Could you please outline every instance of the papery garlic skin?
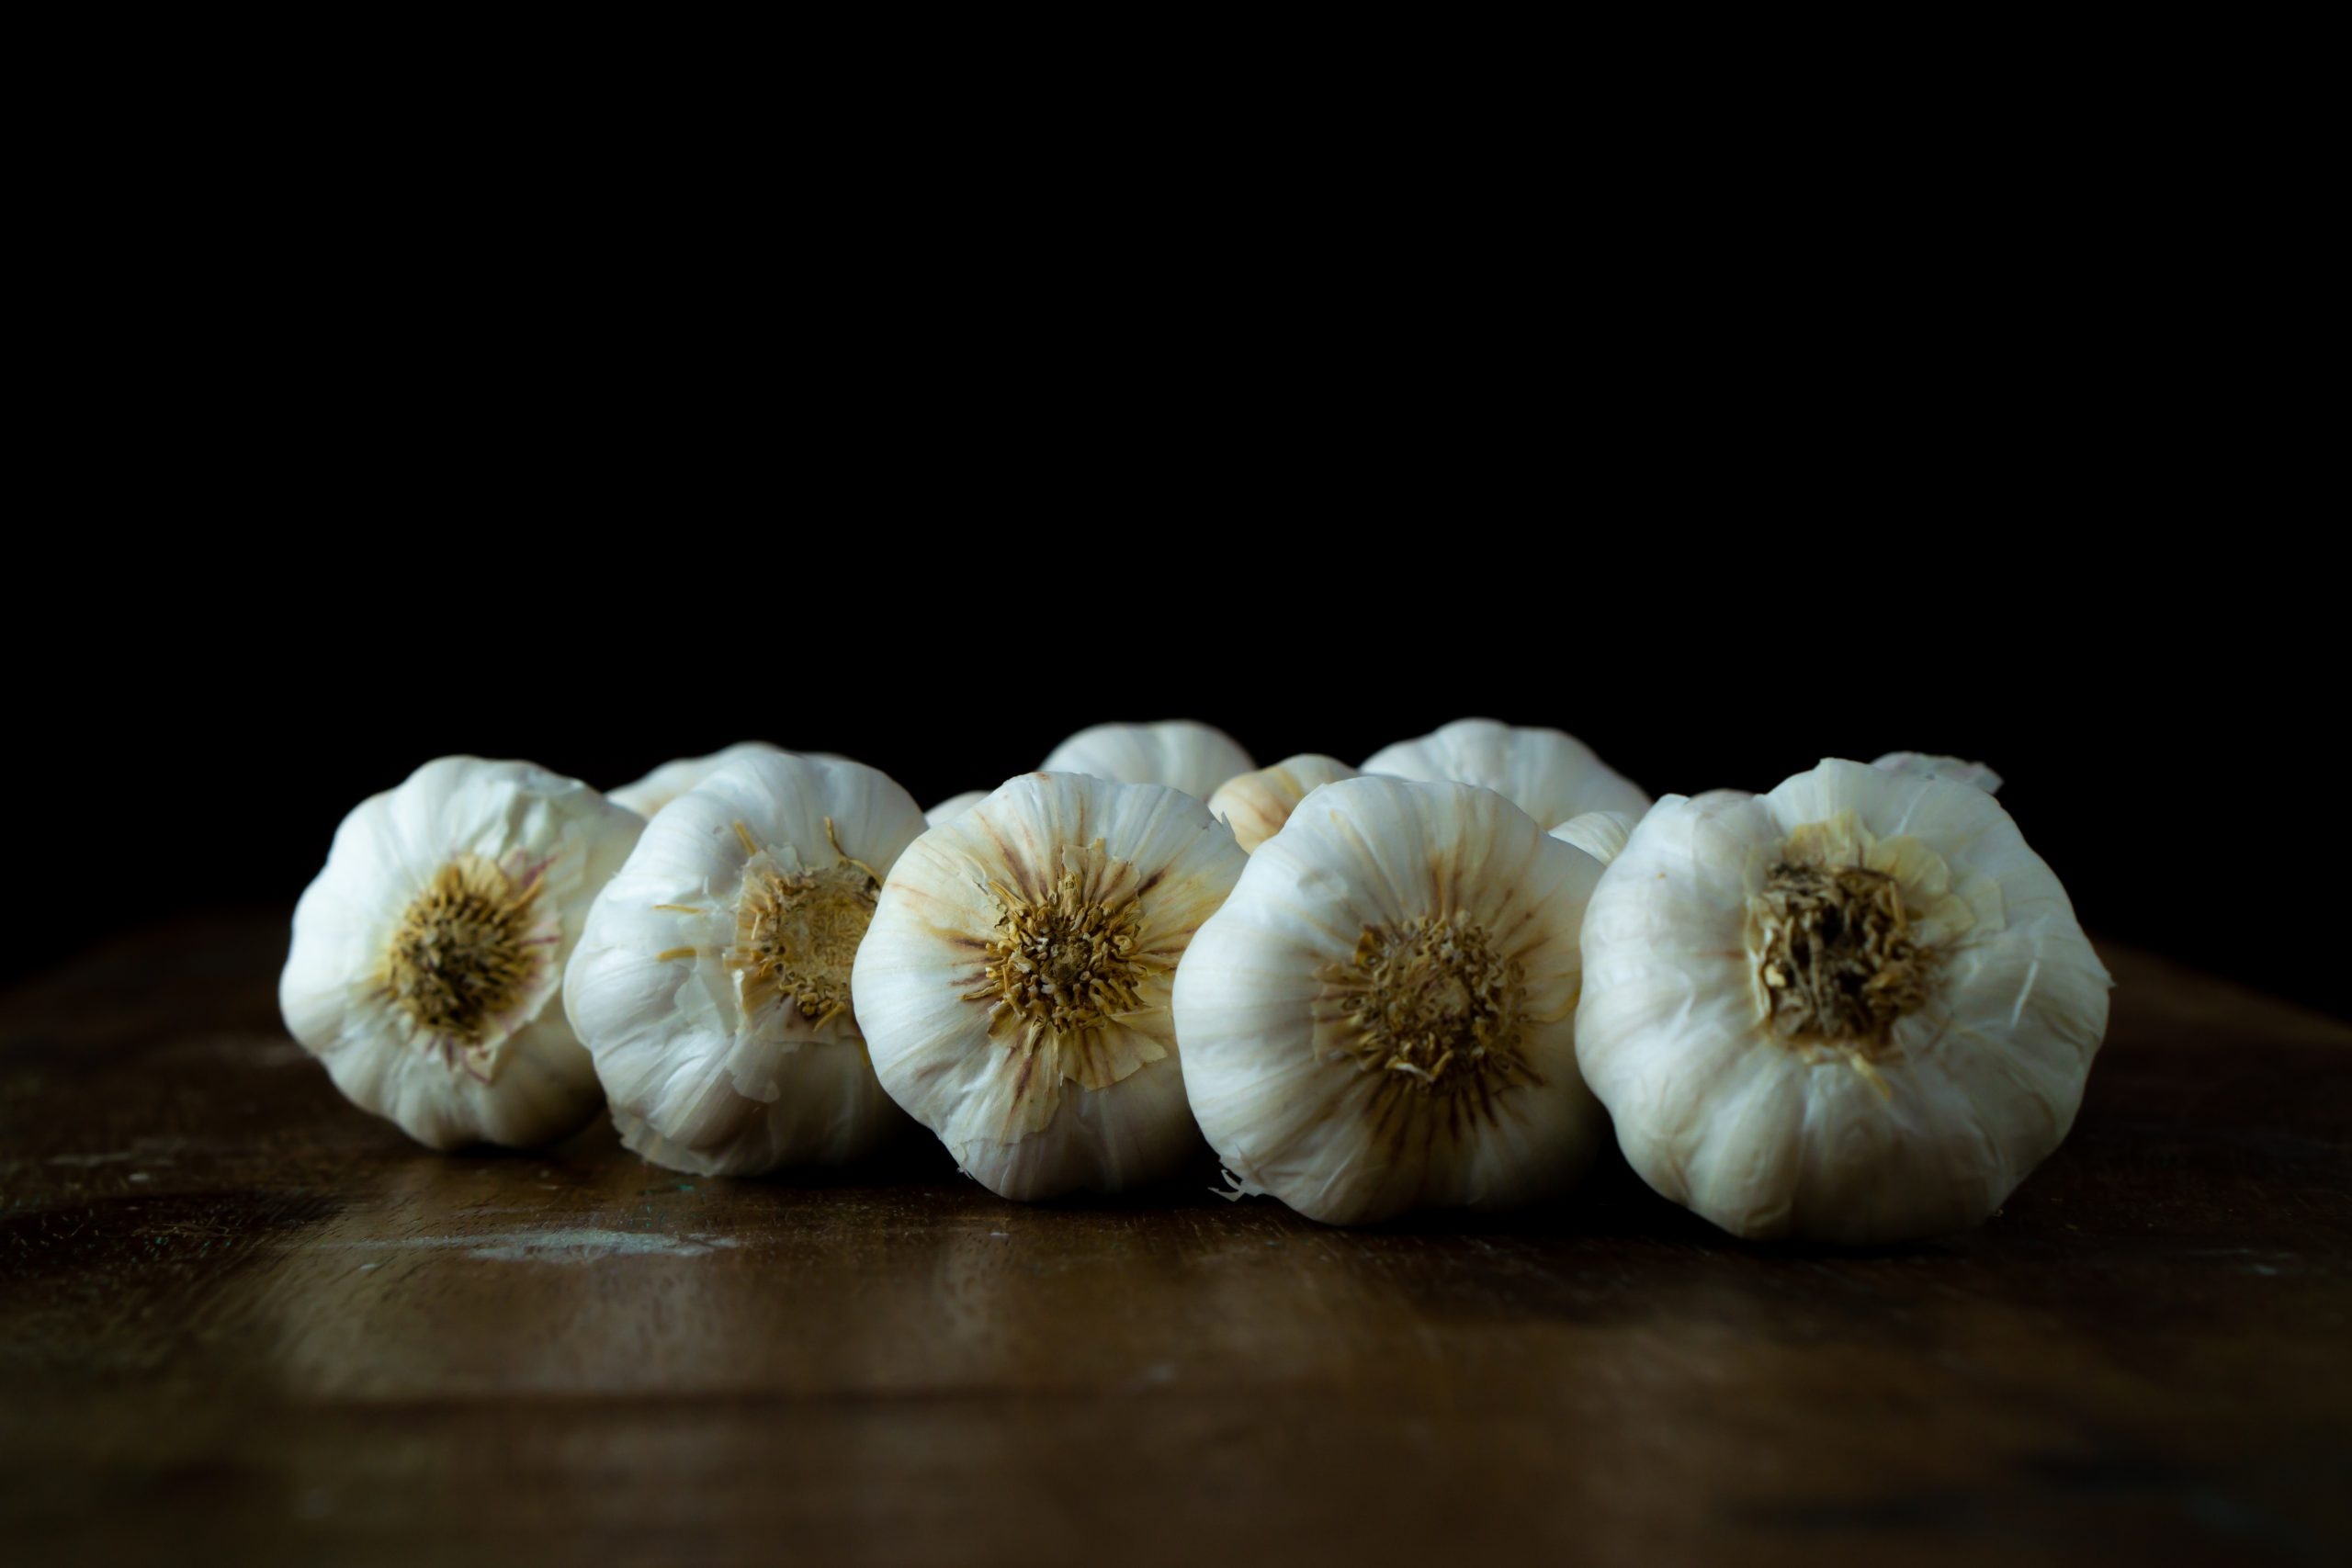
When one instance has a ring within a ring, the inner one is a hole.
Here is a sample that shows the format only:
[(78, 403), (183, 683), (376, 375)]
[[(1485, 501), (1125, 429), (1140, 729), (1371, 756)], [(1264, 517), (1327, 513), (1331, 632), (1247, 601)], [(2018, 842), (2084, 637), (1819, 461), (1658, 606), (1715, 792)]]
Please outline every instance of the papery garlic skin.
[(935, 827), (956, 819), (987, 798), (990, 791), (970, 791), (952, 796), (929, 808), (924, 814), (926, 825)]
[(1973, 785), (1996, 795), (2005, 781), (2000, 774), (1984, 763), (1954, 757), (1905, 751), (1886, 753), (1873, 761), (1872, 766), (1895, 772), (1941, 777)]
[(1603, 763), (1585, 743), (1555, 728), (1509, 727), (1492, 719), (1472, 718), (1452, 722), (1428, 736), (1385, 747), (1363, 763), (1362, 773), (1418, 780), (1448, 780), (1477, 785), (1502, 794), (1548, 830), (1587, 812), (1608, 809), (1639, 816), (1651, 803), (1644, 791)]
[(1302, 799), (1319, 785), (1357, 776), (1355, 769), (1321, 754), (1298, 754), (1267, 767), (1236, 776), (1219, 786), (1207, 799), (1211, 815), (1228, 825), (1244, 852), (1252, 852), (1280, 829)]
[(1577, 1053), (1588, 1082), (1610, 1109), (1625, 1156), (1654, 1189), (1739, 1235), (1869, 1244), (1934, 1235), (1987, 1217), (2069, 1131), (2107, 1021), (2109, 978), (2082, 932), (2062, 886), (1989, 795), (1966, 784), (1827, 760), (1760, 797), (1732, 791), (1664, 799), (1645, 818), (1603, 877), (1586, 918)]
[(659, 766), (636, 781), (607, 792), (607, 798), (650, 819), (665, 806), (724, 767), (745, 757), (784, 755), (783, 748), (762, 740), (743, 740), (707, 755), (674, 760)]
[(1193, 720), (1172, 720), (1146, 724), (1106, 724), (1094, 726), (1070, 736), (1055, 748), (1038, 770), (1049, 773), (1077, 773), (1127, 784), (1154, 784), (1174, 788), (1204, 801), (1225, 782), (1255, 767), (1250, 754), (1223, 731)]
[(1198, 799), (1166, 786), (1121, 784), (1075, 774), (1036, 773), (1012, 779), (964, 816), (928, 831), (906, 850), (888, 879), (853, 974), (854, 1002), (885, 1089), (943, 1140), (960, 1168), (1004, 1198), (1040, 1200), (1083, 1189), (1114, 1191), (1160, 1179), (1200, 1146), (1186, 1101), (1168, 996), (1178, 964), (1197, 928), (1226, 897), (1246, 858)]
[(299, 900), (278, 998), (288, 1032), (326, 1066), (338, 1089), (357, 1106), (392, 1121), (416, 1141), (441, 1150), (483, 1142), (520, 1147), (552, 1142), (583, 1126), (603, 1100), (594, 1068), (558, 1001), (563, 971), (595, 894), (625, 861), (644, 823), (587, 785), (528, 763), (458, 756), (428, 761), (395, 789), (363, 801), (338, 827), (325, 866)]
[(1233, 894), (1196, 936), (1177, 976), (1173, 1002), (1189, 1100), (1201, 1128), (1245, 1191), (1268, 1191), (1302, 1213), (1330, 1224), (1363, 1224), (1429, 1207), (1508, 1208), (1566, 1188), (1592, 1159), (1606, 1123), (1577, 1066), (1574, 1026), (1582, 969), (1577, 931), (1602, 868), (1495, 793), (1469, 785), (1365, 777), (1319, 787), (1251, 857)]
[(1640, 814), (1615, 810), (1600, 810), (1582, 814), (1551, 829), (1551, 835), (1586, 852), (1606, 867), (1623, 851)]
[(849, 998), (849, 972), (887, 871), (925, 826), (912, 797), (881, 772), (853, 761), (770, 752), (743, 755), (671, 802), (648, 826), (635, 851), (596, 900), (564, 981), (566, 1008), (603, 1080), (626, 1145), (660, 1166), (702, 1175), (753, 1175), (793, 1165), (841, 1164), (864, 1156), (906, 1124), (876, 1078)]

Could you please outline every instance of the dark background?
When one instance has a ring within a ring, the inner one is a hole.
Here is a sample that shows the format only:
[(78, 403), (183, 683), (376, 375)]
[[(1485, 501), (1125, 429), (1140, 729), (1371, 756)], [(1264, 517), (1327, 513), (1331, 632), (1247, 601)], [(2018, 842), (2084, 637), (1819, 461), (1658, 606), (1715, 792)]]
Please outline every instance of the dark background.
[(596, 199), (383, 212), (361, 187), (201, 182), (164, 147), (84, 226), (56, 229), (28, 301), (10, 551), (0, 593), (9, 905), (0, 971), (22, 975), (119, 930), (221, 904), (291, 907), (349, 807), (447, 751), (526, 757), (605, 786), (747, 736), (852, 755), (890, 771), (924, 804), (1033, 766), (1067, 733), (1096, 721), (1192, 716), (1226, 727), (1263, 762), (1311, 749), (1349, 761), (1466, 714), (1567, 728), (1653, 793), (1770, 784), (1822, 757), (1916, 748), (1986, 759), (2010, 780), (2001, 797), (2067, 885), (2088, 928), (2342, 1012), (2337, 746), (2346, 667), (2326, 399), (2295, 389), (2312, 336), (2298, 217), (2210, 159), (2143, 160), (2087, 185), (2062, 166), (2010, 181), (1789, 183), (1726, 166), (1701, 190), (1611, 175), (1614, 217), (1566, 244), (1554, 214), (1466, 184), (1419, 228), (1270, 199), (1203, 226), (1159, 224), (1125, 200), (1091, 230), (1072, 213), (987, 216), (1009, 248), (956, 231), (980, 197), (789, 253), (735, 209), (620, 225)]
[(746, 736), (855, 756), (891, 772), (925, 805), (1035, 765), (1064, 734), (1098, 720), (1194, 716), (1230, 729), (1262, 762), (1310, 749), (1358, 762), (1379, 746), (1468, 714), (1566, 728), (1652, 792), (1768, 786), (1821, 757), (1916, 748), (1988, 759), (2009, 778), (2001, 798), (2066, 884), (2087, 927), (2341, 1012), (2332, 750), (2340, 666), (2313, 561), (2268, 557), (2217, 519), (2198, 550), (2154, 524), (1896, 496), (1818, 510), (1768, 500), (1708, 509), (1581, 501), (1566, 480), (1544, 494), (1338, 495), (1293, 511), (1254, 497), (1171, 509), (1102, 492), (1088, 506), (1030, 510), (977, 490), (963, 506), (920, 513), (775, 495), (741, 503), (489, 510), (421, 498), (401, 515), (326, 516), (286, 539), (205, 533), (156, 554), (123, 547), (125, 581), (68, 599), (96, 622), (62, 640), (20, 616), (16, 797), (14, 972), (42, 966), (116, 930), (218, 905), (291, 905), (348, 807), (441, 752), (524, 756), (605, 786)]

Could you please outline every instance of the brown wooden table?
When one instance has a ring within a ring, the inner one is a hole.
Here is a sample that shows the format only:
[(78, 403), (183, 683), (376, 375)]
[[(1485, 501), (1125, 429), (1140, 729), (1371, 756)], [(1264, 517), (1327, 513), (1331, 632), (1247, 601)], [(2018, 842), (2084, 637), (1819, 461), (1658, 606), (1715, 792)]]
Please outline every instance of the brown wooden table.
[(277, 1021), (282, 918), (231, 916), (116, 944), (0, 1000), (0, 1560), (576, 1560), (1443, 1564), (1566, 1553), (1576, 1562), (2190, 1559), (2345, 1563), (2352, 1553), (2352, 1029), (2140, 954), (2114, 950), (2115, 1023), (2074, 1138), (1988, 1225), (1932, 1244), (1860, 1253), (1741, 1245), (1651, 1196), (1613, 1157), (1569, 1203), (1505, 1221), (1430, 1220), (1349, 1233), (1209, 1194), (1215, 1165), (1169, 1191), (1126, 1201), (1023, 1207), (995, 1201), (924, 1144), (862, 1173), (736, 1182), (679, 1177), (639, 1164), (602, 1127), (545, 1154), (435, 1156), (346, 1105)]

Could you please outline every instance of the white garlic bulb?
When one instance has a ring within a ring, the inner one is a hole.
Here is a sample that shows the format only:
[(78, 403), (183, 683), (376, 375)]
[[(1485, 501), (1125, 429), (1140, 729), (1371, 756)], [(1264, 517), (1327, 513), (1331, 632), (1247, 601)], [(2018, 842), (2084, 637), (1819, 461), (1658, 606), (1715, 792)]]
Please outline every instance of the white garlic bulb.
[(1988, 794), (1997, 794), (2004, 781), (2001, 775), (1984, 763), (1947, 756), (1905, 751), (1886, 753), (1873, 761), (1873, 766), (1896, 772), (1943, 777), (1979, 787)]
[(856, 762), (770, 752), (743, 755), (674, 799), (650, 824), (626, 864), (597, 897), (565, 977), (565, 1007), (603, 1081), (625, 1145), (660, 1166), (699, 1174), (757, 1174), (789, 1165), (842, 1163), (860, 1156), (906, 1123), (876, 1079), (850, 999), (850, 971), (884, 875), (924, 824), (912, 797), (882, 773)]
[(1036, 773), (1012, 779), (963, 817), (931, 829), (909, 847), (888, 876), (854, 972), (854, 1000), (884, 1088), (941, 1138), (964, 1170), (1003, 1197), (1037, 1200), (1081, 1189), (1115, 1190), (1163, 1178), (1199, 1145), (1187, 1107), (1167, 998), (1178, 963), (1198, 926), (1224, 900), (1246, 858), (1198, 799), (1162, 785), (1124, 785), (1082, 775)]
[(1592, 856), (1604, 866), (1610, 863), (1623, 852), (1640, 814), (1615, 810), (1598, 810), (1579, 815), (1551, 829), (1551, 834)]
[(1606, 809), (1638, 815), (1647, 808), (1650, 798), (1631, 782), (1606, 766), (1586, 744), (1556, 729), (1509, 727), (1492, 719), (1470, 718), (1447, 724), (1427, 737), (1385, 747), (1363, 762), (1363, 773), (1419, 780), (1452, 780), (1498, 791), (1548, 830), (1587, 812)]
[(1276, 763), (1227, 780), (1207, 798), (1211, 815), (1228, 824), (1244, 852), (1253, 852), (1261, 843), (1276, 834), (1303, 798), (1319, 785), (1357, 776), (1356, 771), (1337, 760), (1318, 754), (1298, 754)]
[(1174, 720), (1146, 724), (1101, 724), (1080, 731), (1058, 744), (1041, 765), (1040, 772), (1081, 774), (1128, 784), (1156, 784), (1178, 789), (1204, 801), (1222, 783), (1255, 766), (1248, 752), (1224, 732), (1194, 720)]
[(1233, 894), (1195, 938), (1176, 979), (1174, 1007), (1189, 1100), (1202, 1130), (1246, 1191), (1269, 1191), (1304, 1214), (1330, 1223), (1368, 1223), (1422, 1207), (1509, 1207), (1565, 1188), (1593, 1157), (1605, 1122), (1576, 1065), (1575, 1018), (1581, 972), (1577, 931), (1602, 868), (1495, 793), (1464, 784), (1366, 777), (1323, 785), (1252, 855)]
[(603, 1099), (592, 1064), (557, 1003), (564, 967), (595, 893), (622, 864), (644, 822), (583, 784), (527, 763), (459, 756), (428, 761), (396, 789), (364, 801), (339, 826), (325, 866), (300, 900), (278, 996), (288, 1032), (325, 1065), (342, 1093), (431, 1147), (447, 1149), (480, 1141), (525, 1147), (565, 1136), (589, 1121)]
[(669, 803), (722, 768), (746, 756), (783, 755), (783, 749), (766, 741), (746, 740), (706, 755), (671, 761), (656, 768), (640, 778), (607, 793), (607, 798), (650, 818)]
[(1740, 1235), (1877, 1243), (1939, 1234), (1984, 1219), (2067, 1134), (2106, 1026), (2109, 979), (2078, 925), (2062, 886), (1990, 795), (1968, 784), (1827, 760), (1760, 797), (1732, 791), (1661, 800), (1604, 875), (1586, 919), (1578, 1050), (1587, 1080), (1611, 1111), (1626, 1157), (1655, 1190)]
[(927, 825), (935, 827), (956, 818), (987, 798), (989, 791), (971, 791), (951, 796), (928, 809), (923, 815)]

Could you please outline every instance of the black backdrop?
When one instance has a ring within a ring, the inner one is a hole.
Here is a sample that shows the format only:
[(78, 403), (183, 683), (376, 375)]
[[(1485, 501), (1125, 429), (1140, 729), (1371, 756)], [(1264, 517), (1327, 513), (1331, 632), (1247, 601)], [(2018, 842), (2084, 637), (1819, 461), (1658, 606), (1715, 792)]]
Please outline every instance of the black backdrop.
[(1107, 501), (1024, 518), (994, 502), (899, 518), (854, 507), (766, 503), (747, 511), (626, 496), (595, 512), (532, 504), (507, 517), (418, 496), (399, 519), (321, 522), (279, 537), (187, 532), (162, 548), (85, 537), (77, 573), (19, 578), (7, 643), (19, 675), (9, 789), (15, 890), (6, 966), (20, 975), (121, 930), (215, 906), (291, 905), (348, 807), (440, 752), (524, 756), (605, 785), (746, 736), (855, 756), (891, 772), (924, 804), (1034, 766), (1063, 734), (1101, 719), (1197, 716), (1230, 729), (1261, 761), (1311, 750), (1350, 760), (1466, 714), (1568, 728), (1654, 793), (1769, 785), (1821, 757), (1915, 748), (1985, 758), (2010, 779), (2001, 797), (2066, 884), (2092, 934), (2137, 943), (2341, 1011), (2332, 749), (2342, 667), (2317, 574), (2265, 555), (2252, 528), (2192, 556), (2119, 526), (1849, 505), (1821, 518), (1666, 515), (1430, 502), (1384, 512), (1321, 504), (1295, 517), (1250, 497), (1170, 517)]

